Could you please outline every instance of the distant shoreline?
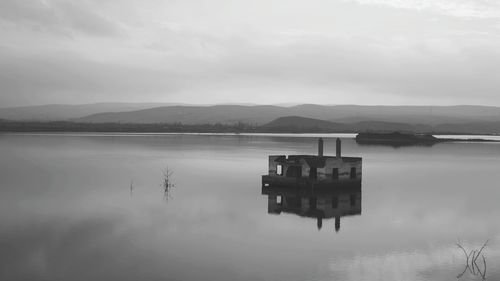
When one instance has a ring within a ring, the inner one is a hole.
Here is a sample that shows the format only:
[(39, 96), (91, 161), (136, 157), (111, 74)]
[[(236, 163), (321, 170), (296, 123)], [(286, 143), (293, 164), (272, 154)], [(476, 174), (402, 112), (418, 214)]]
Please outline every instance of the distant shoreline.
[[(332, 130), (315, 127), (292, 128), (288, 127), (271, 127), (260, 126), (242, 123), (228, 124), (201, 124), (197, 125), (174, 123), (137, 124), (133, 123), (82, 123), (66, 121), (52, 121), (48, 122), (38, 121), (16, 121), (0, 120), (0, 133), (48, 133), (52, 134), (61, 133), (79, 133), (130, 134), (231, 134), (263, 135), (267, 134), (274, 135), (321, 135), (336, 134), (353, 135), (361, 132), (382, 133), (390, 132), (393, 130), (351, 130), (347, 129), (341, 130)], [(468, 133), (458, 132), (429, 131), (431, 132), (415, 132), (438, 136), (474, 136), (474, 138), (500, 136), (500, 134), (495, 134), (472, 132)], [(408, 133), (416, 133), (414, 132), (405, 132)]]
[(355, 139), (357, 144), (364, 145), (381, 145), (397, 147), (406, 146), (432, 146), (436, 144), (447, 142), (500, 142), (500, 139), (482, 138), (476, 136), (457, 138), (443, 137), (439, 138), (434, 136), (435, 135), (427, 134), (403, 133), (399, 132), (383, 133), (363, 132), (358, 134)]
[(494, 135), (500, 133), (500, 107), (472, 106), (387, 106), (323, 105), (305, 104), (287, 107), (267, 105), (254, 106), (236, 105), (192, 106), (141, 104), (94, 104), (90, 105), (51, 105), (15, 108), (0, 108), (0, 131), (26, 132), (194, 132), (227, 133), (347, 133), (370, 132), (395, 132), (445, 134), (483, 134)]

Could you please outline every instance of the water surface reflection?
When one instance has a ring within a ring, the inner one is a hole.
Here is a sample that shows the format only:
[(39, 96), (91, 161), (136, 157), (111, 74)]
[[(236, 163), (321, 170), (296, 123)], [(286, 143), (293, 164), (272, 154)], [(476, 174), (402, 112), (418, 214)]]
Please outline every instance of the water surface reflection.
[[(300, 210), (292, 204), (285, 209), (281, 205), (281, 215), (268, 215), (269, 197), (262, 195), (260, 176), (269, 168), (265, 160), (271, 154), (314, 154), (316, 138), (253, 136), (84, 136), (35, 136), (0, 135), (0, 280), (197, 280), (201, 279), (220, 280), (453, 280), (463, 269), (463, 255), (454, 244), (459, 237), (467, 249), (480, 248), (486, 239), (491, 239), (483, 254), (488, 258), (487, 280), (500, 280), (500, 241), (498, 172), (500, 168), (500, 152), (498, 144), (449, 143), (426, 147), (401, 148), (358, 146), (353, 139), (342, 138), (343, 147), (351, 155), (363, 155), (362, 215), (341, 216), (341, 230), (333, 236), (335, 215), (333, 198), (337, 197), (344, 210), (351, 208), (351, 195), (356, 194), (354, 205), (361, 204), (361, 192), (307, 193), (304, 197), (291, 191), (268, 190), (277, 196), (306, 199)], [(162, 172), (167, 165), (174, 170), (175, 197), (166, 204), (161, 186)], [(325, 154), (334, 153), (335, 139), (325, 139)], [(310, 198), (316, 196), (316, 211), (303, 210)], [(318, 213), (322, 216), (322, 232), (316, 229)]]
[(262, 194), (267, 195), (268, 201), (268, 213), (273, 214), (288, 213), (297, 215), (302, 217), (315, 218), (317, 221), (317, 228), (321, 229), (323, 225), (323, 221), (334, 218), (335, 222), (335, 230), (337, 233), (340, 229), (340, 217), (357, 215), (361, 215), (361, 183), (357, 186), (344, 187), (338, 186), (314, 188), (310, 187), (278, 186), (262, 186)]

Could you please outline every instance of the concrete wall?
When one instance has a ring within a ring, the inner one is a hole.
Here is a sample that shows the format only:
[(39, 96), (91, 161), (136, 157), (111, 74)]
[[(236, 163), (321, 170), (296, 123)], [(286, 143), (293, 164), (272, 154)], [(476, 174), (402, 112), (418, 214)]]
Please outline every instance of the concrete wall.
[[(271, 155), (269, 156), (268, 173), (270, 175), (276, 175), (277, 167), (278, 163), (274, 161), (277, 160), (275, 159), (282, 157), (286, 157), (283, 155)], [(286, 174), (284, 173), (283, 173), (284, 175)], [(283, 172), (285, 172), (284, 170)]]
[[(350, 160), (346, 161), (341, 158), (331, 157), (326, 159), (325, 167), (321, 168), (317, 168), (317, 180), (329, 180), (333, 179), (333, 169), (338, 168), (338, 181), (350, 180), (350, 176), (351, 168), (356, 168), (356, 179), (361, 179), (362, 173), (362, 160), (355, 160), (357, 161)], [(308, 178), (310, 174), (310, 168), (308, 164), (304, 159), (300, 159), (298, 163), (290, 164), (282, 164), (282, 176), (285, 177), (290, 166), (295, 166), (300, 165), (302, 169), (302, 178)], [(277, 170), (277, 166), (281, 164), (278, 163), (274, 161), (281, 157), (286, 157), (283, 155), (270, 155), (269, 158), (268, 175), (276, 175)]]
[(286, 157), (283, 155), (270, 155), (269, 157), (268, 172), (269, 175), (276, 175), (278, 165), (282, 165), (282, 169), (283, 175), (281, 176), (285, 177), (287, 173), (288, 168), (292, 166), (301, 166), (302, 170), (302, 177), (308, 178), (310, 170), (308, 165), (306, 161), (304, 159), (300, 159), (298, 164), (282, 164), (275, 162), (275, 160), (281, 157)]
[(356, 168), (356, 179), (361, 179), (362, 175), (362, 160), (356, 161), (352, 161), (346, 162), (341, 159), (333, 157), (326, 160), (326, 164), (324, 168), (318, 168), (318, 179), (333, 179), (333, 169), (338, 168), (339, 181), (346, 180), (350, 180), (350, 173), (352, 167)]
[(302, 178), (308, 178), (310, 173), (310, 168), (306, 161), (304, 159), (300, 159), (300, 164), (302, 168)]

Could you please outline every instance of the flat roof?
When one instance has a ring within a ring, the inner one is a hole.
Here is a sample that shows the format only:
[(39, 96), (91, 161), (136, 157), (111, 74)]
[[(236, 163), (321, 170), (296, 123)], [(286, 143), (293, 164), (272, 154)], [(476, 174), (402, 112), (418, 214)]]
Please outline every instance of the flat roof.
[[(276, 157), (273, 162), (283, 163), (296, 162), (303, 159), (311, 167), (318, 167), (318, 168), (326, 166), (326, 160), (331, 159), (338, 159), (334, 156), (329, 156), (307, 155), (288, 155), (288, 157), (285, 155), (269, 155)], [(357, 162), (361, 162), (363, 158), (359, 157), (341, 157), (341, 161), (351, 163)]]
[[(300, 159), (334, 159), (338, 158), (335, 156), (323, 155), (325, 156), (311, 155), (268, 155), (271, 156), (280, 157), (274, 161), (278, 161), (283, 160), (280, 158), (284, 158), (289, 160)], [(350, 161), (355, 161), (362, 160), (362, 157), (355, 157), (341, 156), (341, 159), (344, 160)]]

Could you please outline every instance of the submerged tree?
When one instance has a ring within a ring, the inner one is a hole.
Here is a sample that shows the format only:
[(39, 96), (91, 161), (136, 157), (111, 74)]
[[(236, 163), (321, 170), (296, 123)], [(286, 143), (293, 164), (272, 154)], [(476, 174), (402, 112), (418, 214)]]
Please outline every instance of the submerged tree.
[(176, 187), (172, 181), (172, 179), (173, 171), (168, 168), (168, 165), (163, 171), (162, 187), (164, 195), (164, 199), (167, 201), (170, 199), (172, 199), (172, 193), (171, 195), (172, 188)]

